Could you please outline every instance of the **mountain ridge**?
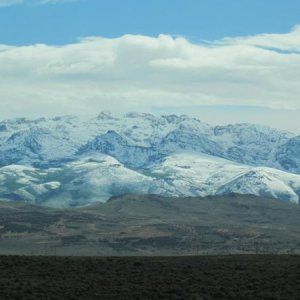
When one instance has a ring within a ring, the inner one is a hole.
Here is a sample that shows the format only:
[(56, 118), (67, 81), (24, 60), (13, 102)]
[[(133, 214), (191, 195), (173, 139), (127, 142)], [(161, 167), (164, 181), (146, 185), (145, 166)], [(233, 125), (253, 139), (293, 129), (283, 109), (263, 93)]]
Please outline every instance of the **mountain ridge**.
[[(85, 194), (81, 200), (77, 193), (82, 194), (79, 182), (86, 179), (74, 178), (66, 170), (82, 167), (82, 173), (90, 178), (84, 183), (95, 191), (96, 198), (103, 202), (102, 195), (111, 196), (118, 195), (127, 186), (137, 193), (139, 189), (146, 193), (156, 193), (168, 196), (206, 196), (210, 194), (237, 192), (272, 197), (294, 202), (299, 201), (300, 155), (300, 137), (288, 132), (260, 125), (243, 123), (223, 126), (212, 126), (185, 115), (178, 116), (174, 115), (157, 116), (131, 112), (119, 118), (108, 112), (103, 112), (92, 118), (81, 118), (73, 115), (50, 118), (29, 119), (21, 118), (0, 122), (0, 195), (28, 201), (42, 201), (36, 197), (45, 197), (36, 190), (64, 195), (71, 198), (70, 205), (76, 205), (75, 198), (83, 201), (80, 205), (92, 203), (95, 199), (88, 201), (89, 193)], [(35, 168), (30, 172), (41, 175), (33, 178), (26, 174), (11, 171), (10, 166), (25, 166)], [(107, 186), (103, 186), (104, 180), (98, 180), (99, 185), (92, 184), (100, 174), (112, 177), (106, 180)], [(88, 173), (94, 174), (90, 169), (93, 158), (98, 173), (92, 178)], [(48, 181), (46, 180), (52, 171), (61, 179)], [(134, 178), (133, 185), (128, 183), (124, 174), (131, 174), (128, 178)], [(147, 184), (141, 186), (137, 178), (144, 178)], [(178, 168), (173, 162), (175, 158), (184, 168)], [(220, 182), (220, 172), (225, 180)], [(211, 173), (205, 164), (211, 165)], [(27, 187), (22, 186), (22, 182), (27, 182)], [(105, 165), (102, 160), (112, 162)], [(65, 192), (66, 186), (72, 190)], [(113, 193), (114, 188), (119, 192)], [(104, 189), (99, 192), (100, 186)]]

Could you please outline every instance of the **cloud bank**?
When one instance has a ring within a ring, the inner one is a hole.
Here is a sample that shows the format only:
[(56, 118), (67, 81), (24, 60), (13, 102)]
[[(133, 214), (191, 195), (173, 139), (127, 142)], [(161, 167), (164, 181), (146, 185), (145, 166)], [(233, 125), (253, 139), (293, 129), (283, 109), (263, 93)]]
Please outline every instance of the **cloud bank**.
[(20, 47), (0, 45), (0, 118), (24, 115), (50, 115), (66, 113), (90, 113), (105, 109), (117, 110), (158, 111), (165, 109), (175, 109), (185, 111), (203, 106), (248, 106), (291, 110), (300, 108), (300, 27), (296, 27), (288, 34), (267, 34), (245, 37), (229, 38), (207, 43), (195, 44), (182, 37), (174, 37), (167, 35), (154, 37), (135, 35), (127, 35), (112, 39), (97, 37), (92, 37), (79, 40), (78, 43), (63, 46), (37, 45)]

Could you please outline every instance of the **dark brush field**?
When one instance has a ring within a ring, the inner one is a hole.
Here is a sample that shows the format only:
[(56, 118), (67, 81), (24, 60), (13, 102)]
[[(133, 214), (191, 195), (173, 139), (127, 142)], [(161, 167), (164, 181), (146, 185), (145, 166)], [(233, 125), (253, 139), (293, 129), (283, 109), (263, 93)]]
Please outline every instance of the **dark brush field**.
[(73, 300), (114, 299), (192, 299), (221, 300), (225, 299), (244, 300), (250, 299), (257, 300), (265, 299), (270, 300), (289, 300), (300, 299), (300, 256), (268, 256), (244, 255), (242, 256), (206, 256), (184, 257), (113, 257), (109, 258), (49, 257), (3, 256), (0, 259), (0, 299), (46, 300), (55, 299)]

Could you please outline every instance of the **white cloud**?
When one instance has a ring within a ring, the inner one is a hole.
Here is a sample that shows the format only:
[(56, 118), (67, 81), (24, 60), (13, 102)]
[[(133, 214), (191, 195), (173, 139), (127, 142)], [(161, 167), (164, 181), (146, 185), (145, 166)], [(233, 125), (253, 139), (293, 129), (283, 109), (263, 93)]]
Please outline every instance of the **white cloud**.
[(95, 37), (83, 39), (77, 43), (58, 47), (43, 45), (35, 45), (23, 47), (0, 46), (0, 118), (9, 117), (16, 115), (40, 115), (68, 113), (89, 113), (97, 110), (108, 109), (149, 111), (170, 108), (184, 111), (205, 105), (220, 105), (265, 107), (273, 109), (300, 109), (300, 53), (300, 30), (298, 26), (289, 34), (270, 34), (247, 37), (225, 39), (208, 44), (194, 44), (183, 38), (164, 35), (153, 37), (129, 35), (114, 39)]
[(293, 51), (300, 52), (300, 26), (296, 26), (291, 33), (283, 34), (264, 34), (253, 36), (233, 38), (225, 38), (221, 43), (227, 44), (231, 44), (235, 45), (237, 44), (250, 45), (259, 47), (264, 47), (276, 50), (284, 50), (288, 51), (293, 52)]

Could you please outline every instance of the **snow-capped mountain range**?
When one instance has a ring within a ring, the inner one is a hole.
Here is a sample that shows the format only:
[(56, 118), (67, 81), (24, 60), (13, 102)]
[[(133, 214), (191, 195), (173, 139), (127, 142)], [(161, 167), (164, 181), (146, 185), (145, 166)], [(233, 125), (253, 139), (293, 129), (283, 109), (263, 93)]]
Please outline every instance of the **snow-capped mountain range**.
[(67, 116), (52, 118), (43, 118), (32, 120), (23, 118), (0, 122), (0, 198), (17, 200), (57, 207), (81, 206), (98, 201), (105, 201), (112, 196), (128, 193), (148, 193), (172, 196), (202, 196), (233, 193), (251, 194), (271, 197), (298, 203), (300, 195), (300, 136), (268, 127), (249, 124), (239, 124), (223, 126), (211, 126), (196, 119), (183, 115), (156, 116), (149, 114), (129, 113), (119, 118), (109, 113), (104, 112), (93, 118), (83, 118), (75, 116)]

